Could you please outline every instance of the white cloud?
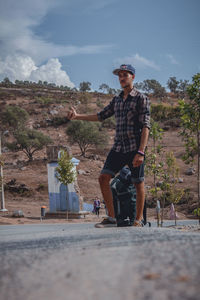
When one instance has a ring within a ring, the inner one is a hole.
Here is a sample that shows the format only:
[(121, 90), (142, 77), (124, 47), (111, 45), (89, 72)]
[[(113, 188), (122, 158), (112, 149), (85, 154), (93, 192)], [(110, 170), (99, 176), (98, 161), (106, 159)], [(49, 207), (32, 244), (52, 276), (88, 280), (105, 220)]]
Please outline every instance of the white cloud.
[(137, 53), (131, 56), (128, 56), (121, 58), (116, 59), (114, 63), (115, 63), (115, 65), (123, 64), (123, 63), (127, 64), (131, 64), (135, 67), (141, 69), (147, 68), (151, 68), (156, 70), (160, 70), (160, 67), (154, 62), (146, 58), (141, 56)]
[[(106, 51), (112, 47), (112, 45), (85, 45), (81, 46), (69, 45), (58, 45), (50, 41), (48, 41), (43, 37), (35, 34), (35, 27), (39, 26), (49, 11), (61, 5), (71, 5), (72, 1), (70, 0), (24, 0), (9, 0), (5, 1), (0, 1), (0, 55), (1, 67), (3, 62), (5, 62), (4, 69), (7, 71), (3, 74), (1, 70), (2, 77), (6, 77), (9, 72), (11, 78), (16, 78), (16, 63), (20, 69), (19, 76), (27, 79), (30, 72), (31, 68), (37, 68), (37, 66), (48, 60), (52, 62), (51, 58), (81, 54), (89, 54), (100, 53)], [(59, 67), (54, 64), (54, 68), (58, 71)], [(43, 76), (42, 71), (41, 71), (39, 76)], [(20, 68), (20, 61), (22, 65)], [(46, 66), (49, 67), (48, 62)], [(16, 61), (13, 60), (17, 57)], [(61, 65), (60, 67), (60, 73), (61, 71)]]
[(47, 63), (47, 64), (41, 66), (35, 70), (33, 70), (30, 76), (30, 79), (34, 81), (43, 80), (41, 81), (53, 82), (58, 85), (66, 85), (72, 88), (75, 85), (70, 81), (69, 77), (66, 72), (61, 69), (61, 64), (57, 58), (51, 58)]
[(28, 55), (32, 57), (36, 63), (40, 63), (50, 58), (55, 57), (66, 56), (78, 54), (86, 54), (99, 53), (107, 50), (113, 46), (111, 45), (87, 45), (78, 47), (73, 45), (57, 45), (52, 42), (46, 41), (42, 36), (37, 36), (34, 32), (34, 27), (40, 25), (46, 15), (53, 7), (61, 5), (64, 1), (62, 0), (22, 0), (18, 1), (14, 0), (7, 0), (4, 4), (2, 0), (0, 3), (0, 48), (1, 58), (5, 58), (9, 54), (19, 53)]
[(74, 85), (65, 71), (61, 69), (61, 64), (57, 58), (53, 58), (49, 59), (47, 63), (37, 67), (33, 60), (30, 56), (20, 55), (6, 56), (6, 58), (4, 61), (0, 61), (0, 75), (8, 77), (13, 83), (16, 79), (21, 80), (26, 80), (38, 82), (38, 80), (46, 81), (50, 83), (54, 83), (57, 85), (62, 85), (72, 87), (74, 87)]
[(174, 57), (172, 54), (167, 54), (166, 56), (169, 60), (171, 64), (179, 65), (179, 63)]

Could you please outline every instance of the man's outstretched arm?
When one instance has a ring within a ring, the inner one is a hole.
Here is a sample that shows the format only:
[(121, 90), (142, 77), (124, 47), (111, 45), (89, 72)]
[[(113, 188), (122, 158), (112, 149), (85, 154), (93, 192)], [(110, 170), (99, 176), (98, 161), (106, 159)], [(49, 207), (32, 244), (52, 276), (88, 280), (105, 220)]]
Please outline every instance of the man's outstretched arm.
[(70, 120), (78, 120), (93, 121), (99, 121), (97, 114), (89, 115), (82, 114), (78, 114), (74, 108), (72, 107), (70, 111), (68, 112), (67, 117)]

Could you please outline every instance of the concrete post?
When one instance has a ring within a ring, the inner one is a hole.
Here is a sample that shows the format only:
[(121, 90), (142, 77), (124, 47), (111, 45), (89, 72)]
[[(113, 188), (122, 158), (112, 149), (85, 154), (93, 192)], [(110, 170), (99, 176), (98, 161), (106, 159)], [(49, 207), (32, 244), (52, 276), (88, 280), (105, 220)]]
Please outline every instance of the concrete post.
[[(3, 167), (0, 163), (0, 197), (1, 207), (0, 211), (3, 212), (8, 211), (5, 207), (4, 189), (3, 176)], [(0, 133), (0, 158), (2, 154), (1, 147), (1, 131)]]

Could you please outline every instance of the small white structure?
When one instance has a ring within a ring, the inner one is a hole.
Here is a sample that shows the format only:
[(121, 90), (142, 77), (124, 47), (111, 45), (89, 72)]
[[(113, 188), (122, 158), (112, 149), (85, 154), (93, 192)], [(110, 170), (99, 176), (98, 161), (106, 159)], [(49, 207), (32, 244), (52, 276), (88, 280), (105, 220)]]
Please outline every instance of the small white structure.
[[(49, 205), (50, 213), (61, 211), (78, 212), (80, 211), (80, 208), (79, 197), (75, 189), (74, 183), (68, 184), (67, 186), (63, 184), (57, 179), (56, 174), (56, 168), (58, 167), (58, 163), (56, 160), (58, 159), (60, 152), (57, 148), (57, 151), (53, 148), (53, 154), (54, 158), (53, 159), (54, 161), (50, 161), (47, 165), (48, 173), (48, 183), (49, 201)], [(71, 160), (74, 166), (74, 171), (76, 174), (76, 166), (81, 162), (77, 159), (73, 157)], [(55, 154), (57, 153), (57, 158), (55, 160)]]

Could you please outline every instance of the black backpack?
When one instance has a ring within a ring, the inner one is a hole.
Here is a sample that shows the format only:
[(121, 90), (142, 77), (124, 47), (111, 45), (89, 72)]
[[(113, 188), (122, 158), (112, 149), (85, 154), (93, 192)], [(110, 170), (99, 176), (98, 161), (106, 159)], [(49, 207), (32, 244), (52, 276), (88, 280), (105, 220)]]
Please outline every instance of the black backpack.
[(134, 222), (136, 215), (136, 191), (135, 187), (131, 182), (131, 172), (129, 168), (125, 167), (120, 171), (120, 174), (112, 180), (111, 184), (110, 184), (113, 197), (113, 200), (115, 215), (117, 221), (117, 225), (118, 227), (127, 226), (132, 226)]

